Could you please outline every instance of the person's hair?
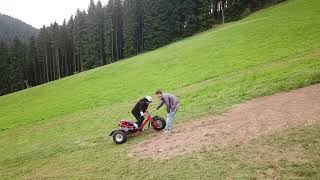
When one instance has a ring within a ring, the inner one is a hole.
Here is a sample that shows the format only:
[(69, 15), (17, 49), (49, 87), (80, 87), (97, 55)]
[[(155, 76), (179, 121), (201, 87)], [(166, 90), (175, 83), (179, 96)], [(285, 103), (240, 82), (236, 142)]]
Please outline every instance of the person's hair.
[(162, 94), (162, 91), (161, 90), (157, 90), (155, 93), (156, 95), (161, 94)]

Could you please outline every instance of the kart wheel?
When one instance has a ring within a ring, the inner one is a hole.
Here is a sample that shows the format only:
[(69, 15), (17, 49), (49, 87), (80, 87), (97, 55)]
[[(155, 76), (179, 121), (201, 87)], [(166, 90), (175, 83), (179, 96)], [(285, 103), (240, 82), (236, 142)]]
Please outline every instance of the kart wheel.
[(157, 117), (154, 117), (152, 122), (152, 126), (154, 130), (160, 131), (164, 129), (166, 125), (166, 122), (164, 118), (156, 116)]
[(112, 136), (113, 136), (113, 139), (116, 144), (122, 144), (126, 142), (127, 138), (127, 136), (125, 132), (118, 130), (119, 131), (115, 131)]

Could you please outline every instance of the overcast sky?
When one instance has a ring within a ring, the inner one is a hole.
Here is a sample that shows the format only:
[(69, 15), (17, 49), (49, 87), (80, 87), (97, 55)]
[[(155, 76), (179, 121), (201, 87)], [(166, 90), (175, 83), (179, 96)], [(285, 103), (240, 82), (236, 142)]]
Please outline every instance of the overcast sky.
[[(61, 24), (66, 17), (67, 21), (70, 17), (70, 16), (75, 14), (78, 7), (80, 10), (85, 9), (89, 6), (90, 0), (0, 0), (0, 13), (12, 16), (21, 20), (37, 28), (41, 28), (44, 25), (49, 25), (50, 23), (55, 21)], [(101, 0), (104, 5), (109, 0)], [(94, 1), (97, 2), (97, 0)]]

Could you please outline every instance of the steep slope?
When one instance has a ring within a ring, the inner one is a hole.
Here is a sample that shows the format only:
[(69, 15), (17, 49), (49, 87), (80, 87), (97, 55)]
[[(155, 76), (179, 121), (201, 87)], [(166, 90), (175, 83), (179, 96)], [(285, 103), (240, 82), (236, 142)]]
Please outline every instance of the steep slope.
[(4, 40), (5, 42), (10, 43), (12, 42), (15, 36), (17, 36), (19, 37), (26, 42), (29, 42), (29, 38), (36, 32), (36, 29), (30, 25), (25, 23), (18, 19), (0, 13), (0, 38)]
[[(277, 62), (284, 62), (300, 70), (306, 65), (305, 69), (312, 68), (311, 64), (317, 65), (317, 61), (312, 61), (315, 57), (319, 47), (319, 17), (318, 2), (303, 3), (299, 1), (291, 1), (290, 3), (258, 13), (239, 22), (227, 24), (183, 41), (178, 42), (155, 51), (141, 55), (119, 63), (97, 69), (39, 87), (7, 96), (1, 97), (0, 110), (6, 114), (0, 117), (1, 127), (6, 128), (21, 124), (52, 118), (86, 109), (90, 109), (95, 107), (108, 106), (117, 103), (131, 102), (141, 96), (152, 93), (155, 89), (160, 88), (171, 91), (176, 90), (188, 104), (183, 110), (197, 113), (216, 109), (212, 103), (218, 104), (215, 94), (207, 94), (214, 88), (213, 84), (222, 79), (232, 80), (232, 75), (238, 75), (234, 78), (247, 79), (252, 77), (247, 75), (250, 68), (256, 76), (254, 69), (265, 67), (268, 72), (272, 70), (271, 66), (278, 66)], [(287, 84), (291, 86), (297, 86), (297, 80), (303, 77), (278, 70), (280, 72), (270, 72), (270, 75), (259, 75), (267, 80), (278, 79), (275, 83), (285, 89)], [(197, 83), (201, 83), (201, 89), (197, 89), (192, 93), (183, 91), (191, 85), (195, 86)], [(311, 69), (303, 73), (303, 76), (316, 77), (317, 69)], [(265, 89), (260, 89), (259, 84), (249, 84), (256, 87), (256, 96), (265, 94)], [(297, 61), (293, 61), (299, 57), (306, 57)], [(255, 81), (264, 81), (257, 77)], [(300, 67), (295, 63), (302, 63)], [(272, 73), (278, 73), (278, 76)]]
[[(171, 161), (142, 160), (127, 157), (133, 146), (147, 136), (141, 136), (131, 140), (125, 146), (115, 146), (106, 134), (114, 128), (120, 118), (129, 118), (128, 112), (135, 100), (159, 88), (175, 93), (180, 97), (182, 104), (176, 122), (183, 123), (193, 120), (197, 116), (222, 112), (233, 105), (256, 97), (273, 94), (280, 91), (285, 91), (320, 82), (320, 2), (316, 0), (290, 0), (289, 2), (261, 11), (241, 21), (227, 24), (151, 52), (113, 64), (24, 91), (0, 97), (0, 152), (0, 175), (10, 178), (26, 178), (35, 179), (48, 177), (69, 179), (76, 178), (85, 178), (94, 179), (103, 178), (114, 179), (125, 178), (129, 174), (133, 179), (166, 177), (170, 179), (185, 178), (196, 178), (214, 166), (215, 169), (210, 171), (210, 175), (233, 177), (229, 168), (242, 166), (234, 173), (250, 172), (250, 163), (243, 165), (243, 161), (229, 160), (234, 157), (240, 159), (234, 154), (246, 154), (250, 149), (237, 149), (224, 152), (205, 152), (200, 155), (178, 157)], [(302, 131), (309, 135), (304, 137), (309, 140), (318, 136)], [(271, 163), (261, 164), (262, 171)], [(317, 132), (317, 129), (311, 128), (310, 132)], [(141, 162), (145, 168), (140, 169)], [(301, 137), (298, 142), (304, 142)], [(311, 150), (305, 153), (315, 153)]]

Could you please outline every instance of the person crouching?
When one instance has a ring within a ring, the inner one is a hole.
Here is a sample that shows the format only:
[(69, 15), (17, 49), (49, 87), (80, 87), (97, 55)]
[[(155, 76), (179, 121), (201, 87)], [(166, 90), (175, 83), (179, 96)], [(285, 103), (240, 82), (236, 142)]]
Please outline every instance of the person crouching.
[(138, 101), (134, 107), (131, 112), (136, 119), (137, 120), (136, 123), (134, 123), (135, 128), (138, 129), (140, 128), (144, 120), (144, 114), (147, 110), (149, 105), (152, 101), (152, 97), (151, 96), (147, 96)]

